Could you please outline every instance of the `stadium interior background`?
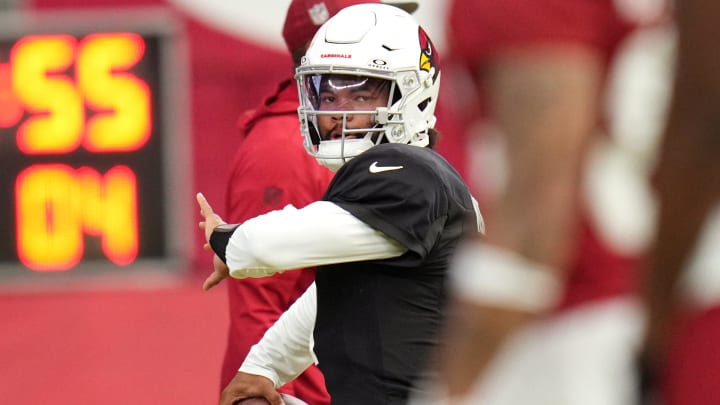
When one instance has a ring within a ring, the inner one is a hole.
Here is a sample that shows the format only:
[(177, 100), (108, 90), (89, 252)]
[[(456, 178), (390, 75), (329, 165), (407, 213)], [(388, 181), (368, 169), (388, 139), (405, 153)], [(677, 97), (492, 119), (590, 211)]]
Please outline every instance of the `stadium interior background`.
[[(7, 107), (7, 74), (11, 56), (7, 44), (23, 35), (69, 33), (85, 39), (87, 27), (102, 32), (127, 24), (127, 31), (160, 32), (172, 44), (173, 56), (146, 79), (158, 85), (151, 107), (152, 136), (161, 140), (162, 166), (151, 166), (153, 156), (127, 157), (139, 184), (151, 183), (137, 192), (161, 191), (137, 202), (140, 247), (136, 259), (114, 266), (101, 254), (94, 262), (81, 257), (78, 264), (61, 271), (37, 271), (24, 265), (0, 242), (0, 402), (8, 405), (53, 404), (153, 405), (158, 404), (189, 405), (216, 403), (220, 367), (227, 325), (227, 301), (222, 287), (204, 293), (200, 285), (212, 266), (209, 255), (201, 249), (202, 237), (196, 226), (199, 217), (193, 194), (201, 190), (217, 209), (223, 207), (228, 170), (237, 144), (236, 120), (243, 110), (254, 107), (292, 68), (282, 42), (281, 27), (288, 0), (261, 1), (239, 0), (0, 0), (0, 110)], [(673, 41), (671, 29), (661, 28), (641, 33), (632, 40), (615, 69), (607, 105), (614, 140), (601, 143), (586, 186), (608, 237), (627, 249), (641, 249), (652, 230), (653, 202), (644, 183), (664, 111)], [(462, 171), (477, 188), (491, 182), (492, 145), (471, 140), (466, 147), (448, 140), (440, 149), (453, 161), (474, 163)], [(15, 145), (14, 128), (0, 112), (0, 173), (9, 171), (15, 159), (29, 164), (53, 162), (54, 157), (23, 156)], [(443, 32), (444, 1), (422, 0), (416, 16), (442, 52), (445, 47)], [(6, 241), (18, 240), (18, 226), (12, 214), (4, 213), (0, 218)], [(107, 169), (107, 161), (84, 151), (76, 157), (101, 174)], [(52, 22), (52, 29), (17, 23), (37, 17)], [(158, 238), (156, 251), (141, 245), (151, 234)], [(139, 21), (157, 13), (161, 19), (138, 28)], [(67, 66), (48, 75), (80, 75)], [(0, 208), (12, 212), (16, 209), (10, 196)], [(4, 194), (20, 194), (17, 185), (8, 184)], [(163, 58), (168, 56), (157, 46), (145, 48)], [(76, 167), (79, 163), (57, 156), (57, 161)], [(29, 109), (16, 119), (29, 119)], [(151, 25), (160, 20), (163, 27)], [(696, 285), (711, 285), (699, 280)]]

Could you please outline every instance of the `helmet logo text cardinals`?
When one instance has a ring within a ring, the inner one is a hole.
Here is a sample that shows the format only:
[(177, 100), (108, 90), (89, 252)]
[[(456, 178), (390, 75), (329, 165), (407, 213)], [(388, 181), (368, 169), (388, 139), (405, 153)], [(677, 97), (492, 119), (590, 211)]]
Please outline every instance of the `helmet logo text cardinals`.
[(329, 53), (328, 53), (326, 53), (319, 56), (322, 58), (341, 58), (348, 59), (352, 58), (352, 55), (350, 54)]

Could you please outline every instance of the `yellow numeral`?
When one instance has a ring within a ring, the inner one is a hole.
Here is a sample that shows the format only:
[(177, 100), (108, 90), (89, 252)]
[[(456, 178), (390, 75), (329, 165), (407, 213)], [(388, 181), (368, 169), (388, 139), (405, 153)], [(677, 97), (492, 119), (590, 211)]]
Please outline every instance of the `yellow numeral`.
[(115, 166), (103, 176), (92, 168), (84, 167), (77, 170), (61, 164), (31, 166), (19, 174), (16, 185), (16, 212), (18, 256), (23, 264), (36, 271), (63, 271), (75, 266), (81, 260), (84, 250), (84, 233), (101, 237), (103, 254), (112, 262), (119, 265), (127, 265), (134, 261), (138, 252), (137, 196), (136, 176), (127, 166)]
[(84, 124), (84, 108), (82, 98), (73, 81), (63, 74), (75, 61), (76, 39), (66, 35), (49, 35), (45, 36), (28, 36), (17, 42), (11, 52), (12, 80), (14, 93), (33, 115), (18, 128), (17, 143), (20, 150), (27, 154), (67, 153), (76, 149), (80, 145)]

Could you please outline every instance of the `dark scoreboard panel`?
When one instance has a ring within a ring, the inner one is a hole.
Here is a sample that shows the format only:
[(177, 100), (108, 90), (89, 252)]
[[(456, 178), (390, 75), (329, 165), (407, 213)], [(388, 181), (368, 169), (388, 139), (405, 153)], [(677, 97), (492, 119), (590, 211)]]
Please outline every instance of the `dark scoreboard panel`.
[(0, 225), (4, 235), (0, 240), (0, 283), (4, 276), (41, 273), (85, 274), (103, 272), (124, 272), (139, 268), (162, 270), (181, 268), (185, 249), (179, 235), (183, 233), (182, 192), (190, 177), (184, 108), (185, 72), (180, 29), (166, 13), (154, 9), (90, 14), (5, 15), (0, 21), (0, 191)]

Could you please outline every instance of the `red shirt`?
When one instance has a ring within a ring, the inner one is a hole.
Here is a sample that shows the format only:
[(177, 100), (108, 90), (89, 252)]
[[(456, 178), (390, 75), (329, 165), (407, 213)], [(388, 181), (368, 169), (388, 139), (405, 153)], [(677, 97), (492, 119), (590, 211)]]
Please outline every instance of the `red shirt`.
[[(280, 83), (275, 94), (267, 98), (260, 106), (241, 115), (238, 123), (242, 139), (234, 158), (227, 191), (226, 209), (228, 222), (238, 223), (270, 211), (280, 209), (289, 204), (300, 208), (320, 199), (324, 193), (332, 177), (333, 173), (321, 165), (305, 151), (297, 113), (298, 97), (294, 80), (287, 80)], [(252, 279), (227, 279), (230, 313), (230, 326), (221, 380), (222, 388), (233, 378), (252, 345), (258, 342), (264, 333), (275, 321), (305, 290), (315, 279), (315, 269), (304, 269), (287, 271), (268, 278)], [(311, 404), (328, 405), (330, 401), (324, 387), (324, 380), (319, 370), (313, 366), (297, 379), (283, 387), (279, 391), (293, 395)]]

